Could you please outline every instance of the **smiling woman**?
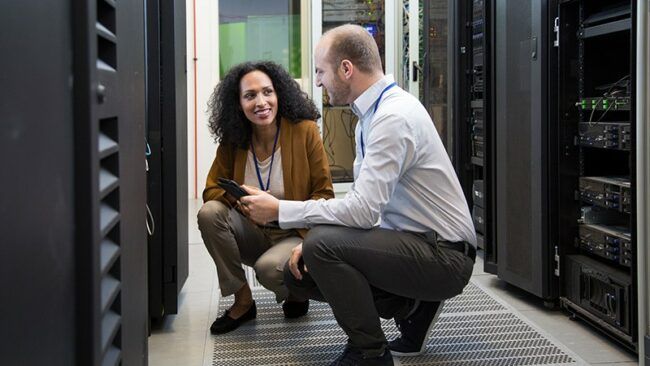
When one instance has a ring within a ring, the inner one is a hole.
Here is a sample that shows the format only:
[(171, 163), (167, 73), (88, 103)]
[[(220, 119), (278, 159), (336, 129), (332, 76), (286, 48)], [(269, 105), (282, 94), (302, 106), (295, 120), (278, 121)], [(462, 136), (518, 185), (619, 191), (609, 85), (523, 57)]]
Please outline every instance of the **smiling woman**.
[(213, 334), (225, 333), (235, 329), (244, 322), (256, 317), (256, 307), (241, 264), (253, 266), (260, 284), (274, 292), (278, 302), (284, 301), (282, 308), (287, 319), (304, 315), (308, 309), (308, 301), (295, 301), (284, 284), (282, 268), (290, 256), (292, 249), (301, 243), (306, 231), (286, 230), (275, 227), (256, 225), (247, 218), (248, 210), (219, 185), (220, 180), (227, 179), (266, 191), (278, 199), (298, 200), (327, 199), (334, 197), (329, 168), (316, 121), (320, 116), (314, 104), (282, 66), (269, 61), (259, 62), (248, 62), (234, 66), (216, 88), (209, 102), (209, 128), (219, 145), (216, 157), (209, 172), (203, 194), (204, 204), (198, 214), (199, 228), (205, 244), (216, 265), (222, 296), (235, 295), (234, 305), (214, 321), (211, 328)]

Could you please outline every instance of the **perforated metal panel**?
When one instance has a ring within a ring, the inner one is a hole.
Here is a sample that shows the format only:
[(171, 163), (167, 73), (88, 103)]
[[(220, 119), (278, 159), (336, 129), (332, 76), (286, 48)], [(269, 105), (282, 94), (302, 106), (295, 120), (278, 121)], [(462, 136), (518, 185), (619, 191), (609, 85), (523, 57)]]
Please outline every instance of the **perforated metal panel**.
[[(447, 302), (429, 340), (426, 353), (422, 356), (405, 358), (395, 358), (395, 365), (487, 365), (491, 366), (532, 365), (564, 365), (585, 364), (580, 359), (557, 342), (542, 334), (507, 306), (489, 295), (471, 282), (462, 294)], [(285, 320), (280, 305), (276, 303), (274, 294), (258, 286), (253, 290), (258, 310), (257, 319), (228, 334), (213, 337), (212, 365), (246, 366), (259, 365), (327, 365), (342, 351), (347, 338), (334, 319), (328, 303), (311, 302), (308, 315), (299, 319)], [(399, 334), (392, 320), (383, 320), (382, 325), (388, 339), (393, 339)], [(219, 315), (231, 306), (234, 299), (230, 297), (219, 301)]]

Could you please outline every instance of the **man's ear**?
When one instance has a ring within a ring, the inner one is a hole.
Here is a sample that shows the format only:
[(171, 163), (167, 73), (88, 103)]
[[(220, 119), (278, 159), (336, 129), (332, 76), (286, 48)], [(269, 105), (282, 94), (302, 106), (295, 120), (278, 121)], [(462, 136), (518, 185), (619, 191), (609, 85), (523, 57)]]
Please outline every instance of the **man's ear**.
[(343, 74), (346, 79), (350, 79), (354, 71), (354, 66), (350, 60), (345, 59), (341, 61), (341, 63), (340, 68)]

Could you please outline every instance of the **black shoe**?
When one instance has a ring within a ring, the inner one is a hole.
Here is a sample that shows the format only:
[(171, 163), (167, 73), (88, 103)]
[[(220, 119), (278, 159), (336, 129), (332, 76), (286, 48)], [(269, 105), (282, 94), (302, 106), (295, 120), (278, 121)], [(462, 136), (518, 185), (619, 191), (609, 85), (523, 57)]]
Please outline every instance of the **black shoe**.
[(425, 351), (428, 338), (434, 325), (443, 309), (444, 301), (438, 302), (427, 302), (421, 301), (410, 315), (405, 319), (395, 319), (396, 324), (401, 333), (400, 337), (388, 343), (388, 347), (393, 355), (398, 356), (416, 356), (421, 354)]
[(254, 300), (251, 306), (243, 315), (236, 319), (234, 319), (229, 316), (230, 310), (226, 310), (224, 314), (216, 319), (212, 324), (210, 328), (210, 331), (213, 335), (226, 333), (234, 330), (245, 322), (256, 318), (256, 306)]
[(381, 366), (388, 365), (386, 366), (394, 365), (391, 353), (388, 349), (385, 349), (382, 355), (375, 357), (364, 357), (362, 353), (358, 350), (353, 348), (348, 345), (340, 356), (329, 365), (332, 366)]
[(301, 301), (291, 301), (285, 300), (282, 306), (283, 311), (285, 318), (291, 319), (296, 318), (303, 316), (308, 312), (309, 306), (309, 300)]

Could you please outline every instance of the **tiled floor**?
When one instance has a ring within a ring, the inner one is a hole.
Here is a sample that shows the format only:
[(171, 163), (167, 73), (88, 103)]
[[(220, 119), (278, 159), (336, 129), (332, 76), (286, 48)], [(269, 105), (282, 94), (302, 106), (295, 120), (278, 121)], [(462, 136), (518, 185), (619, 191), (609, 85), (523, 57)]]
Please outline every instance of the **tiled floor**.
[[(215, 299), (219, 296), (215, 268), (206, 250), (196, 227), (195, 214), (200, 206), (199, 201), (190, 201), (190, 235), (189, 256), (190, 266), (188, 279), (181, 293), (179, 314), (166, 317), (162, 323), (155, 326), (149, 339), (149, 366), (211, 366), (203, 363), (212, 351), (211, 335), (207, 329), (217, 314)], [(581, 322), (570, 321), (566, 315), (559, 311), (550, 311), (545, 308), (541, 301), (489, 274), (482, 271), (483, 261), (478, 258), (472, 279), (486, 290), (502, 299), (521, 313), (529, 320), (561, 342), (569, 349), (591, 364), (598, 365), (615, 365), (620, 366), (637, 365), (636, 356), (619, 347)]]

